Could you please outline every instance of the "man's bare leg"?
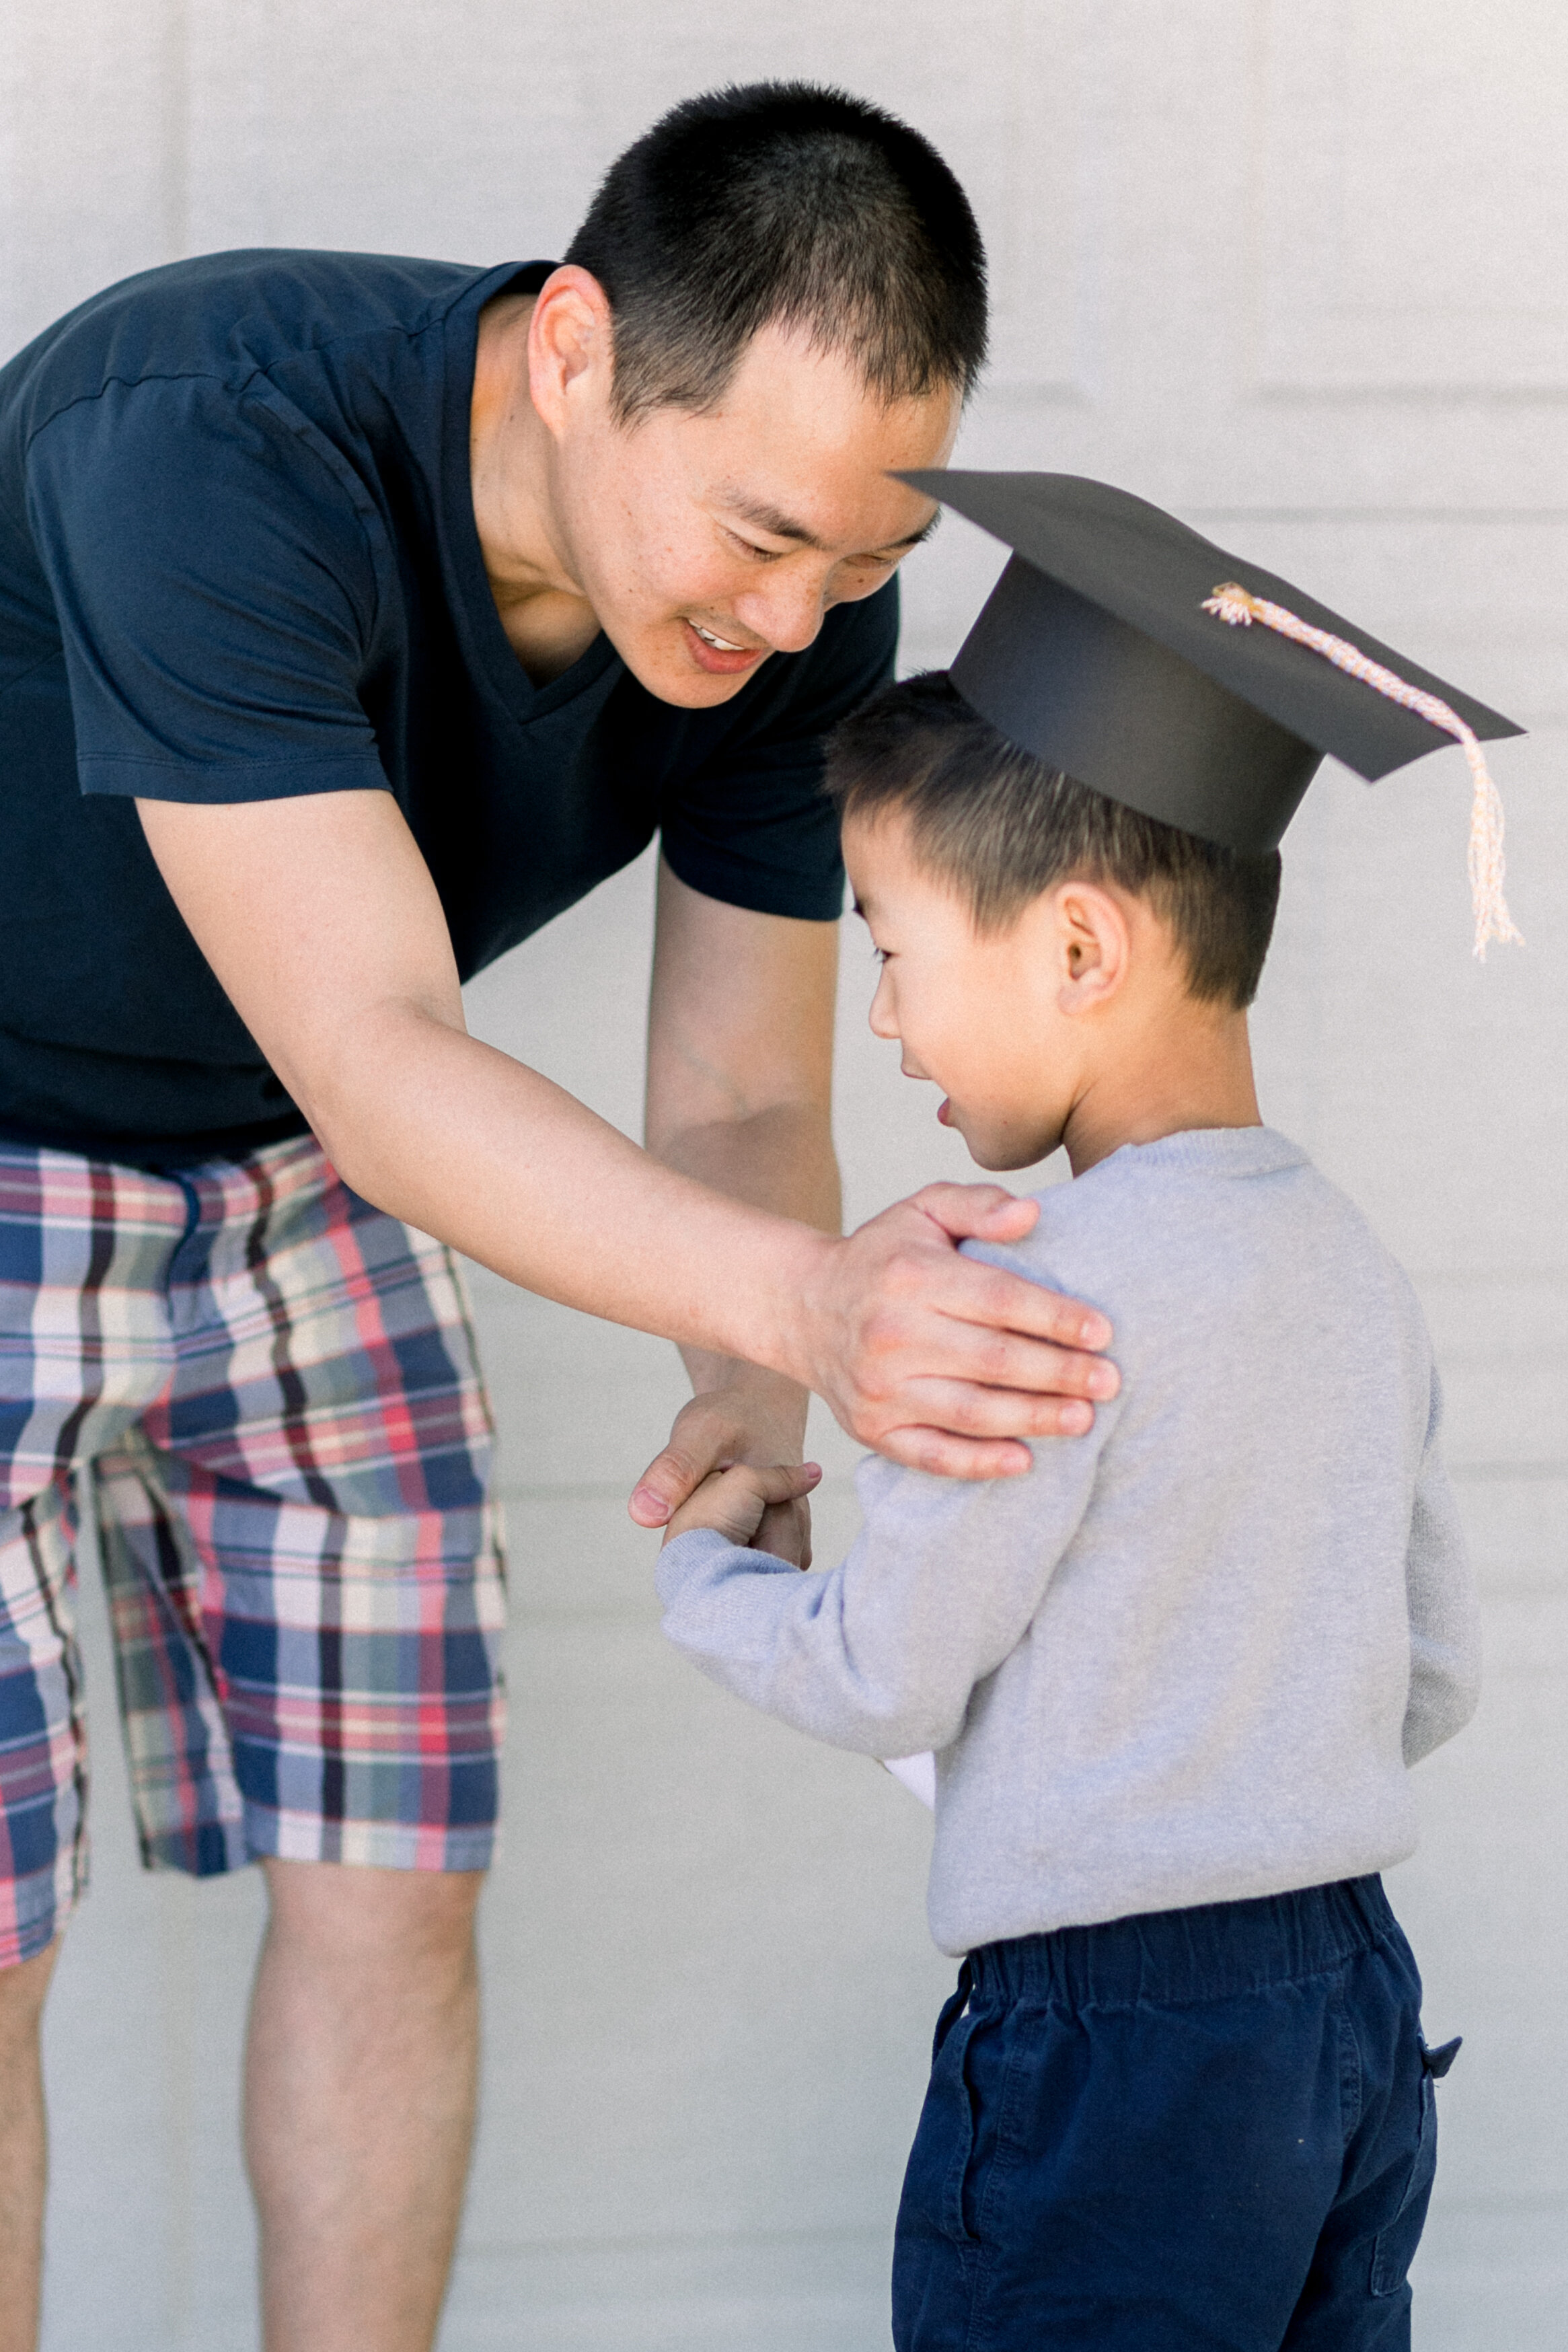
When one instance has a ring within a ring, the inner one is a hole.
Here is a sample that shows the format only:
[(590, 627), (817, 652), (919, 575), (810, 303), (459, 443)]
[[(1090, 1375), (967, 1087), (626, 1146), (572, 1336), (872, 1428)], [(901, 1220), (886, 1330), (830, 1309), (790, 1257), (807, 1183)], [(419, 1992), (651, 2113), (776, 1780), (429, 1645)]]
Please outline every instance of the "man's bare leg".
[(59, 1949), (57, 1939), (42, 1953), (0, 1973), (0, 2352), (34, 2352), (37, 2337), (47, 2163), (47, 2139), (39, 2039), (42, 2005)]
[(272, 1909), (253, 1999), (246, 2071), (247, 2163), (260, 2216), (265, 2352), (427, 2352), (434, 2339), (461, 2210), (475, 2116), (478, 2001), (473, 1923), (483, 1876), (271, 1861), (266, 1864)]

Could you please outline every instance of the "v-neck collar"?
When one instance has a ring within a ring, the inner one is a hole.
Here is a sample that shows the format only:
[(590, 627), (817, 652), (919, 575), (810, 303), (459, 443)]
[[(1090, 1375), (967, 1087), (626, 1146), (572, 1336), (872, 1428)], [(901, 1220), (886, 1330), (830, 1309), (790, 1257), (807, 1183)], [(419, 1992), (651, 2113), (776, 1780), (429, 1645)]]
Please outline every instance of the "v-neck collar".
[(471, 465), (471, 420), (479, 313), (485, 305), (503, 291), (536, 292), (557, 265), (548, 261), (502, 265), (478, 278), (446, 315), (444, 356), (443, 440), (440, 483), (441, 521), (471, 651), (487, 683), (520, 725), (527, 726), (569, 704), (603, 681), (606, 671), (621, 660), (602, 630), (567, 669), (543, 686), (534, 686), (507, 635), (489, 583), (474, 512)]

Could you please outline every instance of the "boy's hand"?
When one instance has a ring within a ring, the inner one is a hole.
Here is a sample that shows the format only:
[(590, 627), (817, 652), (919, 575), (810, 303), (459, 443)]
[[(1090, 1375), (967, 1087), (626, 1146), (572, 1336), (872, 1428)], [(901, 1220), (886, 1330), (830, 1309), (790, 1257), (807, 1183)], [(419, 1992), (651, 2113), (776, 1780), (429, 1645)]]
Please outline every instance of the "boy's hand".
[[(717, 1368), (729, 1375), (715, 1386), (703, 1385), (677, 1416), (667, 1445), (644, 1475), (630, 1504), (631, 1516), (642, 1525), (662, 1525), (712, 1471), (740, 1464), (761, 1467), (797, 1463), (804, 1445), (807, 1398), (796, 1385), (748, 1365), (732, 1364)], [(810, 1507), (801, 1494), (780, 1505), (768, 1507), (758, 1534), (748, 1540), (802, 1570), (811, 1565)], [(698, 1375), (714, 1368), (701, 1361), (693, 1368)]]
[(665, 1541), (697, 1528), (711, 1528), (737, 1546), (750, 1548), (768, 1511), (803, 1498), (821, 1482), (821, 1465), (810, 1463), (767, 1467), (739, 1465), (710, 1474), (673, 1516), (666, 1528)]

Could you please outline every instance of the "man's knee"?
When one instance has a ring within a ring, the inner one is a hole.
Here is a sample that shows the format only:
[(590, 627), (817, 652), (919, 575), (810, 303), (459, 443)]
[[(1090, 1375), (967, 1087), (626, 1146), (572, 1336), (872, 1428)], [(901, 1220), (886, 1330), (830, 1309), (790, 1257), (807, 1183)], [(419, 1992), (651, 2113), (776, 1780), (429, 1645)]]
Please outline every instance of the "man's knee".
[(271, 1933), (328, 1969), (340, 1965), (371, 1976), (465, 1963), (472, 1951), (476, 1912), (485, 1873), (405, 1870), (268, 1858), (265, 1864), (270, 1902)]
[(60, 1948), (58, 1937), (43, 1952), (0, 1971), (0, 2066), (17, 2053), (29, 2052), (36, 2041), (44, 2003)]

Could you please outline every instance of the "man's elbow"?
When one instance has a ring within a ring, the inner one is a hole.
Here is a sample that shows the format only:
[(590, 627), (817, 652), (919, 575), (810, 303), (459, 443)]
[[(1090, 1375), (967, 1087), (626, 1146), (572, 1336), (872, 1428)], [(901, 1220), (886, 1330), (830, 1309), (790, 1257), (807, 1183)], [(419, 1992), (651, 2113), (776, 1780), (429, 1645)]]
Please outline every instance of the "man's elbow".
[(417, 1083), (422, 1024), (417, 1014), (387, 1012), (344, 1022), (333, 1034), (315, 1037), (274, 1066), (337, 1173), (350, 1189), (374, 1206), (398, 1215), (395, 1195), (400, 1189), (396, 1140), (402, 1127), (398, 1105), (412, 1083)]

